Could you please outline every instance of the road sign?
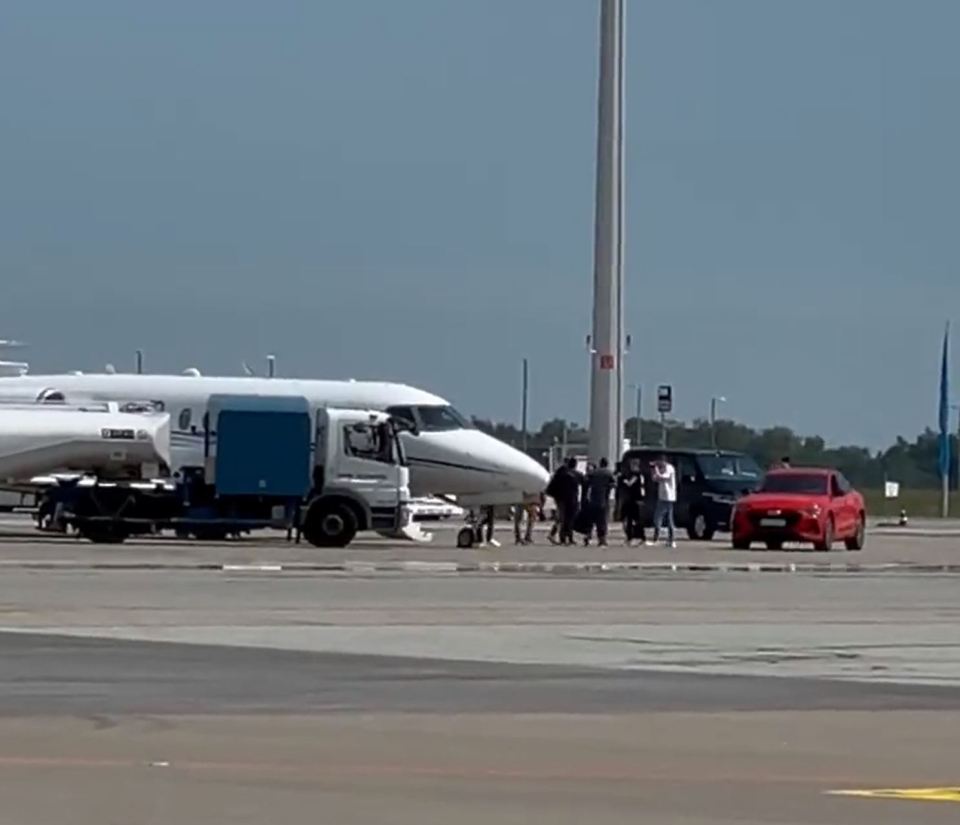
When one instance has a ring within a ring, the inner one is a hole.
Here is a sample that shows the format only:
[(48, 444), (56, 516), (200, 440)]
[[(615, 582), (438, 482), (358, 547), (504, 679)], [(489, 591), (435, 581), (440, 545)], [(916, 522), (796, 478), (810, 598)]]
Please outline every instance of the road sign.
[(895, 499), (899, 497), (899, 483), (895, 481), (886, 481), (884, 488), (884, 495), (886, 499)]
[(657, 408), (659, 413), (666, 414), (672, 412), (672, 385), (660, 385), (657, 389)]

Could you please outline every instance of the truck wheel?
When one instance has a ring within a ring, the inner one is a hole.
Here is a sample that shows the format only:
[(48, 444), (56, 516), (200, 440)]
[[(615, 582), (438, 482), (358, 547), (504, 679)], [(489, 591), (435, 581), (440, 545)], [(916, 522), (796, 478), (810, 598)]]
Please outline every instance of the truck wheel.
[(688, 535), (691, 540), (702, 541), (711, 541), (715, 532), (715, 528), (708, 520), (705, 513), (696, 510), (691, 516), (687, 529)]
[(347, 547), (358, 532), (358, 520), (352, 509), (344, 503), (332, 502), (330, 503), (319, 503), (310, 508), (307, 514), (303, 530), (303, 534), (309, 543), (317, 547)]

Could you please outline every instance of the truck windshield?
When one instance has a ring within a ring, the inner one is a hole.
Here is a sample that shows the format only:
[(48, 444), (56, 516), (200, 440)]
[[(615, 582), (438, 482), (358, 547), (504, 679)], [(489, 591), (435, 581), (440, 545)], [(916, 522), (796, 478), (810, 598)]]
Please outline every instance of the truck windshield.
[(705, 478), (715, 480), (748, 480), (753, 481), (757, 480), (762, 476), (762, 472), (758, 464), (750, 456), (740, 455), (702, 455), (698, 457), (702, 472)]

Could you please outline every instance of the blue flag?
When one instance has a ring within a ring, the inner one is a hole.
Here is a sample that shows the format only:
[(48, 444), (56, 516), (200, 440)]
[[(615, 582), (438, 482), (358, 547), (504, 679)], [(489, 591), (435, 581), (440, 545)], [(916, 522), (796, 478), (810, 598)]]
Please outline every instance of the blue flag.
[(939, 406), (939, 427), (940, 431), (939, 450), (939, 470), (941, 477), (949, 479), (951, 464), (951, 451), (949, 425), (949, 412), (950, 408), (949, 393), (948, 361), (949, 343), (949, 322), (944, 333), (942, 353)]

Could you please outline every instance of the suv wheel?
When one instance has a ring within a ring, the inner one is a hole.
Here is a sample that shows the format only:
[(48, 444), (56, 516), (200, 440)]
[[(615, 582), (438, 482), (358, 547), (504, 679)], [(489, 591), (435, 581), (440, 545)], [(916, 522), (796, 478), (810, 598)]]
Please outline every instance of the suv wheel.
[(715, 532), (715, 528), (708, 520), (706, 514), (700, 511), (695, 511), (691, 516), (687, 530), (690, 539), (700, 541), (707, 541), (711, 540)]

